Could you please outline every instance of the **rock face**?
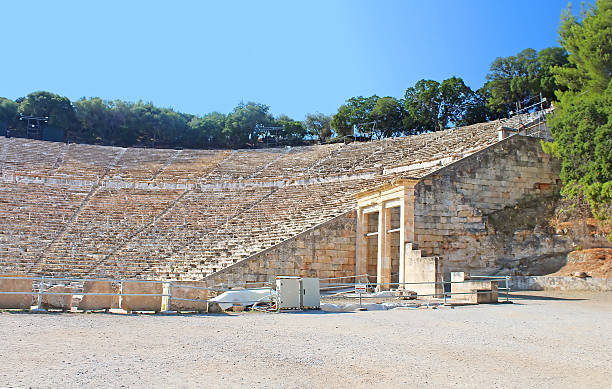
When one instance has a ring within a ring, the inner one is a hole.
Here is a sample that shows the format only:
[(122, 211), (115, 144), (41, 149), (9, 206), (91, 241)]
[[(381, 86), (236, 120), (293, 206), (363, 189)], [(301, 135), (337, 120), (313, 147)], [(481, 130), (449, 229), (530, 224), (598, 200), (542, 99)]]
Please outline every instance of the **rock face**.
[[(91, 310), (99, 310), (117, 308), (119, 307), (119, 296), (84, 295), (78, 306), (79, 309), (84, 311)], [(114, 285), (112, 282), (106, 281), (86, 281), (84, 284), (84, 293), (111, 293), (118, 294), (120, 289), (118, 285)]]
[(57, 285), (49, 288), (44, 292), (53, 293), (68, 293), (65, 295), (55, 295), (43, 294), (42, 297), (41, 308), (46, 309), (66, 310), (70, 310), (72, 305), (72, 297), (73, 289), (69, 287), (61, 286)]
[(555, 273), (550, 275), (559, 276), (572, 276), (582, 278), (590, 277), (595, 278), (612, 278), (612, 248), (595, 248), (573, 251), (567, 255), (567, 263)]

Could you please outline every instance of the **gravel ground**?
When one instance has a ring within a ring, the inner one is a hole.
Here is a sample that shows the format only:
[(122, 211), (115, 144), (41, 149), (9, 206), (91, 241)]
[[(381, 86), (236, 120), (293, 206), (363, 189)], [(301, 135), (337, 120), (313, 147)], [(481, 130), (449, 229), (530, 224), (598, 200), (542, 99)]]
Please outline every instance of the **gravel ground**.
[(310, 312), (273, 314), (245, 313), (226, 315), (142, 315), (60, 313), (54, 314), (0, 313), (0, 386), (35, 387), (368, 387), (562, 387), (612, 387), (612, 293), (571, 293), (517, 292), (513, 304), (468, 306), (341, 313)]

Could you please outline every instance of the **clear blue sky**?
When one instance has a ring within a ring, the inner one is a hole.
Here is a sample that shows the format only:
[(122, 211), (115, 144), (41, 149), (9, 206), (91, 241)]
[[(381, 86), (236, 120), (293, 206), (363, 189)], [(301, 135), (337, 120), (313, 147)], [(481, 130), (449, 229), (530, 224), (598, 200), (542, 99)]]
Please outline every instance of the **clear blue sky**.
[(203, 114), (216, 110), (227, 113), (242, 100), (266, 103), (275, 115), (285, 113), (300, 121), (309, 111), (333, 114), (346, 99), (358, 95), (403, 96), (404, 90), (422, 78), (440, 80), (456, 75), (461, 77), (474, 89), (480, 87), (491, 63), (496, 57), (512, 55), (529, 46), (537, 50), (557, 44), (559, 17), (568, 0), (458, 1), (313, 0), (305, 1), (108, 1), (2, 1), (0, 5), (3, 32), (0, 95), (14, 99), (36, 90), (48, 90), (75, 100), (84, 96), (135, 101), (140, 99), (188, 113)]

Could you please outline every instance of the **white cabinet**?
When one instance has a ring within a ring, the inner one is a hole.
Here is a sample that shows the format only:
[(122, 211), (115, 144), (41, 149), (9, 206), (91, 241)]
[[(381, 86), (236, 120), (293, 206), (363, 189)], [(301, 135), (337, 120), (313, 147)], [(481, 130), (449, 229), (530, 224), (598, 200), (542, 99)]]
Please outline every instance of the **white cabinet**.
[(276, 288), (278, 304), (278, 309), (287, 309), (320, 308), (320, 287), (318, 278), (304, 278), (292, 276), (278, 276), (276, 279)]
[(302, 278), (301, 280), (302, 308), (320, 308), (320, 287), (318, 278)]
[(300, 278), (298, 277), (283, 276), (283, 277), (276, 277), (276, 288), (278, 303), (277, 309), (301, 309), (301, 297)]

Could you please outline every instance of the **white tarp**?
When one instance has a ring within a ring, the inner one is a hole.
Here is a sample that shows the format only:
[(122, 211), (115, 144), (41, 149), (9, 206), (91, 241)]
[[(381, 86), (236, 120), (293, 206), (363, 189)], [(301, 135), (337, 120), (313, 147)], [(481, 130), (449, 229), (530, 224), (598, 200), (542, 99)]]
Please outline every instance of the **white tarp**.
[(250, 306), (257, 302), (275, 302), (274, 297), (276, 293), (272, 288), (259, 288), (257, 289), (231, 290), (223, 293), (216, 297), (209, 300), (209, 301), (218, 303), (221, 309), (225, 310), (235, 305)]

